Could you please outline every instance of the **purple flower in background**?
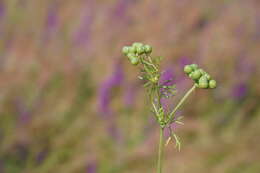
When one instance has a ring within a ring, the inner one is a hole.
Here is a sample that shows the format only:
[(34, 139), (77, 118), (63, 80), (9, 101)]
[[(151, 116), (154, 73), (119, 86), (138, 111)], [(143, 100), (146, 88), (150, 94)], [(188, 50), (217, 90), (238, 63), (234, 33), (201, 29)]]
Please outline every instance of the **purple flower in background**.
[(233, 87), (232, 92), (232, 97), (236, 100), (240, 100), (244, 98), (247, 94), (248, 89), (246, 83), (241, 83), (237, 84), (237, 85)]
[(108, 131), (111, 136), (117, 141), (120, 141), (121, 138), (113, 116), (109, 116), (113, 113), (110, 107), (110, 105), (113, 95), (113, 90), (114, 90), (122, 85), (123, 83), (124, 74), (123, 73), (122, 65), (120, 62), (116, 64), (114, 68), (114, 71), (111, 76), (106, 79), (101, 85), (99, 91), (99, 98), (98, 96), (99, 102), (99, 106), (98, 108), (102, 115), (108, 115), (107, 117), (107, 119), (109, 115), (108, 127)]
[(90, 27), (92, 23), (93, 17), (89, 15), (85, 16), (82, 20), (82, 23), (79, 28), (77, 32), (75, 34), (75, 44), (78, 45), (87, 44), (90, 38)]
[(96, 173), (97, 171), (97, 165), (95, 161), (93, 161), (87, 165), (87, 168), (86, 171), (87, 169), (86, 173)]
[(45, 41), (50, 39), (57, 30), (58, 26), (58, 16), (57, 12), (58, 10), (56, 2), (55, 4), (52, 4), (49, 8), (46, 20), (45, 29), (45, 37), (44, 39)]
[(48, 30), (51, 30), (56, 27), (58, 23), (57, 8), (55, 6), (51, 6), (51, 8), (49, 10), (47, 18), (46, 26)]
[(124, 102), (126, 106), (127, 107), (131, 107), (134, 103), (135, 98), (136, 94), (136, 86), (130, 85), (131, 84), (127, 85), (126, 90), (124, 93)]
[(3, 0), (1, 0), (0, 3), (0, 20), (4, 17), (5, 13), (5, 6)]
[(174, 82), (174, 72), (172, 67), (170, 67), (166, 69), (162, 74), (160, 78), (160, 84), (163, 85), (169, 86), (174, 84), (175, 80)]
[(99, 91), (99, 109), (103, 114), (107, 114), (108, 115), (112, 113), (112, 112), (109, 106), (112, 98), (112, 90), (121, 85), (123, 81), (123, 71), (122, 66), (119, 62), (118, 64), (116, 64), (114, 69), (115, 69), (112, 75), (101, 84)]
[[(174, 71), (172, 67), (168, 67), (170, 68), (166, 68), (166, 69), (162, 74), (160, 78), (160, 82), (159, 80), (160, 85), (169, 86), (173, 85), (175, 82), (174, 75)], [(161, 102), (163, 107), (165, 110), (169, 110), (170, 100), (166, 98), (161, 98)], [(165, 89), (161, 89), (161, 92), (165, 92), (166, 94), (167, 90)], [(166, 95), (168, 95), (167, 93)]]
[(132, 2), (129, 0), (119, 0), (116, 4), (114, 11), (114, 16), (119, 17), (124, 17), (125, 14), (129, 6), (129, 4)]
[(48, 152), (48, 151), (49, 150), (45, 149), (41, 151), (36, 155), (36, 162), (37, 164), (41, 164), (44, 160), (45, 159), (46, 159)]
[(81, 19), (79, 28), (76, 31), (74, 35), (74, 43), (77, 45), (83, 45), (89, 43), (90, 38), (91, 34), (91, 26), (94, 20), (93, 18), (94, 16), (93, 17), (94, 10), (93, 12), (94, 6), (94, 1), (90, 0), (92, 1), (86, 1), (86, 7), (82, 9), (84, 9)]

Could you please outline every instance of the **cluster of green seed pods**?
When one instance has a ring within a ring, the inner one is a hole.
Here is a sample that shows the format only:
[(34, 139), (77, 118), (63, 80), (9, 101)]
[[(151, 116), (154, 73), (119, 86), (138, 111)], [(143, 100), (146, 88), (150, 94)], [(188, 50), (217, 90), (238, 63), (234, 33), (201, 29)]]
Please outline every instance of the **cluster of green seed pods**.
[(216, 88), (217, 84), (215, 80), (211, 79), (211, 76), (206, 72), (203, 69), (199, 68), (197, 64), (189, 64), (191, 65), (186, 65), (184, 68), (184, 72), (192, 79), (193, 79), (196, 84), (198, 88), (206, 89), (210, 88), (212, 89)]
[(140, 60), (139, 56), (146, 54), (144, 55), (148, 55), (151, 54), (152, 50), (152, 47), (149, 45), (145, 45), (141, 43), (137, 42), (134, 43), (130, 46), (124, 46), (122, 49), (122, 53), (127, 56), (131, 63), (131, 64), (136, 65), (138, 65)]

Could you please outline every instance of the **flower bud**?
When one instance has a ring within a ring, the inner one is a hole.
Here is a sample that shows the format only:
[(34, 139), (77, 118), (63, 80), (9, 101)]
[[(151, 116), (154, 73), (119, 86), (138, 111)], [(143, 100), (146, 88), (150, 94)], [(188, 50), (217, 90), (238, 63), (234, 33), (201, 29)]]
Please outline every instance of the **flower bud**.
[(198, 69), (198, 65), (196, 64), (192, 64), (189, 66), (191, 66), (193, 70), (197, 70)]
[(145, 53), (149, 53), (148, 54), (152, 52), (152, 47), (149, 45), (145, 45), (145, 47), (144, 45)]
[(203, 76), (207, 76), (205, 77), (209, 80), (211, 80), (211, 76), (207, 73)]
[(131, 64), (136, 65), (140, 64), (139, 63), (139, 59), (135, 56), (131, 57), (130, 60)]
[(132, 46), (130, 47), (129, 48), (128, 52), (131, 53), (135, 54), (136, 52), (136, 48)]
[(129, 52), (129, 47), (128, 46), (124, 46), (122, 49), (122, 53), (125, 55), (127, 55)]
[(143, 46), (139, 47), (137, 47), (136, 50), (138, 54), (142, 54), (146, 51), (145, 50)]
[(192, 73), (191, 78), (194, 80), (198, 80), (201, 76), (202, 75), (200, 71), (198, 70), (196, 70)]
[(205, 75), (206, 73), (203, 69), (199, 68), (201, 69), (198, 69), (202, 75)]
[(127, 56), (130, 60), (132, 57), (136, 57), (137, 56), (133, 53), (128, 53)]
[(215, 80), (210, 80), (209, 83), (209, 87), (212, 89), (216, 88), (217, 84)]
[(187, 74), (191, 73), (193, 70), (191, 66), (190, 65), (186, 65), (184, 68), (184, 72)]
[(199, 80), (199, 88), (203, 88), (204, 89), (208, 88), (208, 80), (206, 76), (202, 76)]

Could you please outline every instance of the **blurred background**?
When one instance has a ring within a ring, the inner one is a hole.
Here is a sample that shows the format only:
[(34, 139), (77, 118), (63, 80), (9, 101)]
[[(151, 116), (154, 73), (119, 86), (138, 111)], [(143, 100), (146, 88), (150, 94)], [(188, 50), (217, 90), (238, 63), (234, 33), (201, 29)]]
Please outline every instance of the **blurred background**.
[[(155, 172), (159, 129), (150, 111), (150, 107), (142, 83), (138, 79), (138, 68), (133, 67), (121, 53), (121, 47), (137, 41), (153, 45), (153, 55), (164, 57), (161, 69), (176, 83), (178, 93), (166, 102), (171, 109), (180, 98), (192, 85), (192, 81), (184, 75), (182, 69), (185, 64), (196, 63), (211, 74), (218, 82), (218, 88), (214, 90), (196, 90), (178, 113), (184, 117), (185, 126), (174, 126), (174, 130), (181, 137), (182, 147), (180, 152), (175, 149), (173, 140), (165, 149), (164, 173), (191, 173), (260, 173), (260, 84), (259, 80), (260, 70), (260, 2), (256, 0), (220, 0), (216, 1), (202, 0), (165, 0), (161, 1), (151, 0), (41, 0), (0, 0), (0, 168), (0, 173), (141, 173)], [(166, 131), (165, 140), (169, 136)]]

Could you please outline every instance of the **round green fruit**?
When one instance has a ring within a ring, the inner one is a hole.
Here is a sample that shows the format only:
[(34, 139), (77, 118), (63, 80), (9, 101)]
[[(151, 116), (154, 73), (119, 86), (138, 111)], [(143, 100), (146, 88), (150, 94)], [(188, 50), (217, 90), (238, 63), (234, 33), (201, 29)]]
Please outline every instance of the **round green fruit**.
[(122, 49), (122, 53), (125, 55), (127, 55), (129, 52), (129, 47), (128, 46), (124, 46)]
[(149, 53), (148, 54), (152, 52), (152, 47), (149, 45), (145, 45), (145, 47), (144, 45), (145, 53)]
[(198, 80), (201, 76), (202, 75), (200, 71), (198, 70), (196, 70), (192, 73), (191, 78), (194, 80)]
[(143, 46), (139, 47), (137, 47), (136, 50), (138, 54), (142, 54), (146, 51), (145, 50)]
[(191, 66), (189, 65), (185, 65), (184, 68), (184, 72), (187, 74), (191, 73), (193, 70)]
[(131, 53), (135, 54), (136, 52), (136, 48), (132, 46), (128, 48), (128, 52)]
[(192, 64), (189, 66), (191, 66), (193, 70), (197, 70), (198, 69), (198, 65), (196, 64)]
[(130, 60), (131, 64), (136, 65), (140, 64), (139, 63), (139, 59), (136, 57), (131, 57)]
[(208, 79), (204, 76), (202, 76), (199, 80), (199, 84), (198, 82), (199, 88), (205, 89), (208, 88), (209, 82), (208, 84)]
[(127, 56), (130, 60), (132, 57), (136, 57), (137, 56), (133, 53), (128, 53)]
[(202, 75), (205, 75), (206, 73), (203, 69), (199, 68), (201, 69), (198, 69)]
[(211, 80), (211, 76), (207, 73), (203, 76), (207, 76), (205, 77), (209, 80)]
[(217, 84), (215, 80), (210, 80), (209, 83), (209, 87), (212, 89), (216, 88)]

